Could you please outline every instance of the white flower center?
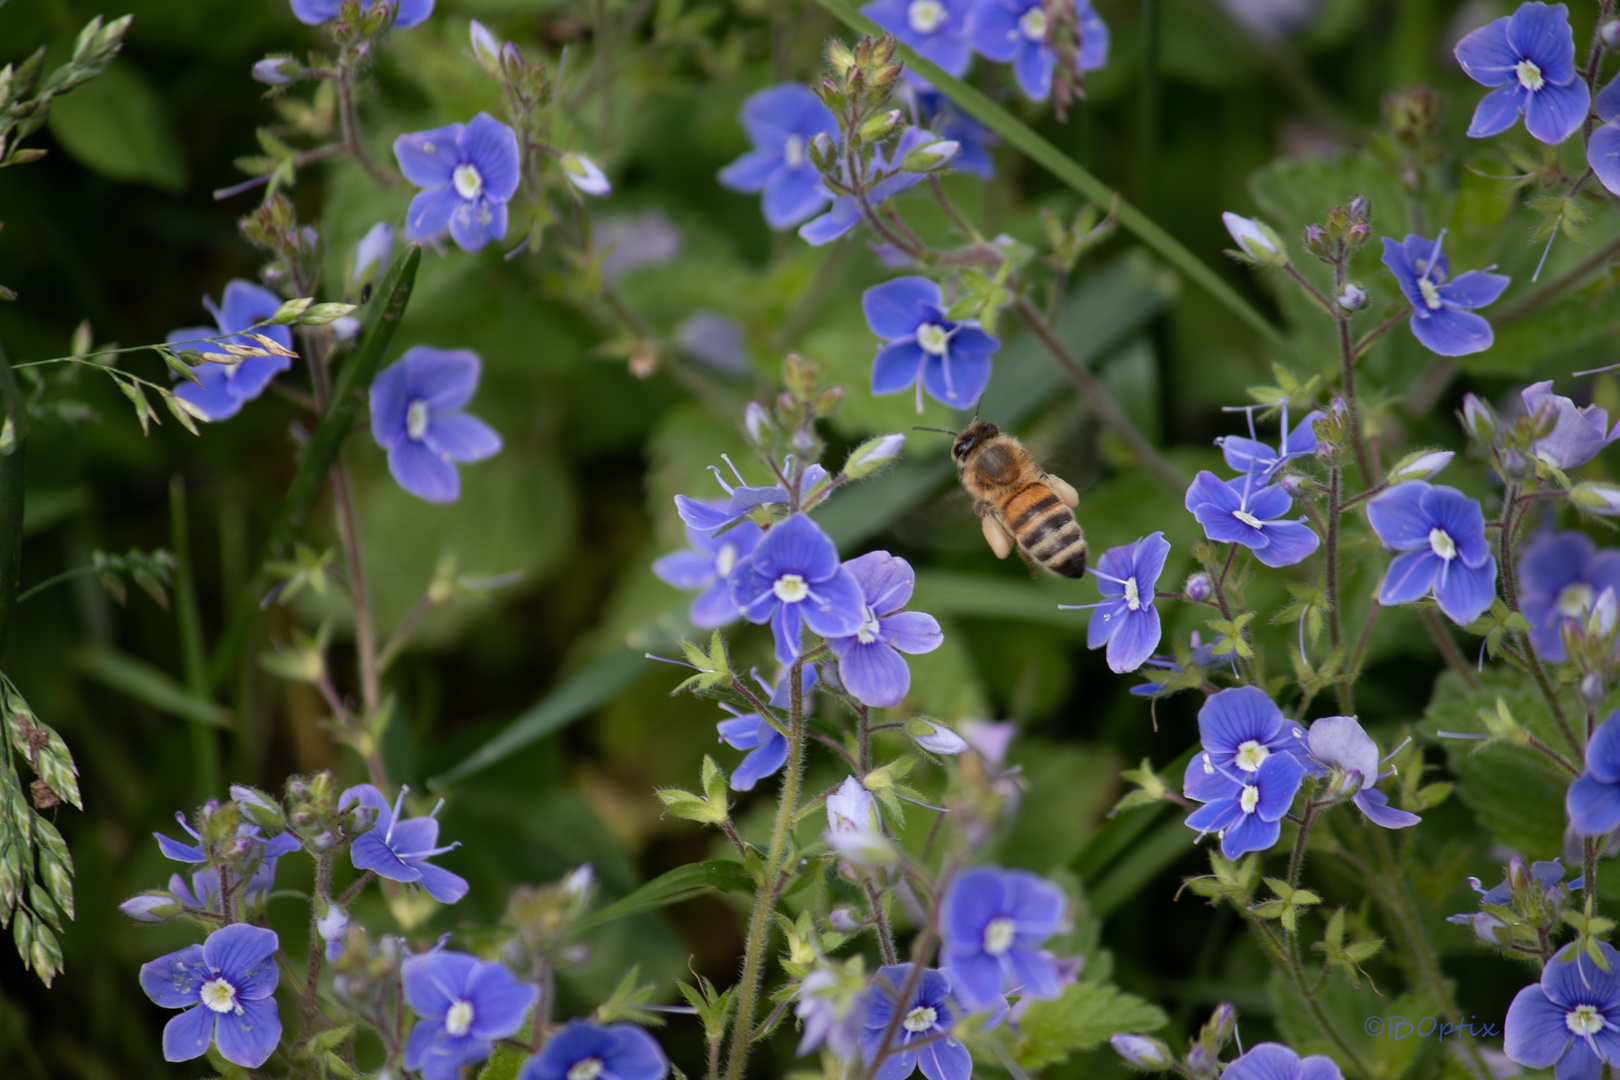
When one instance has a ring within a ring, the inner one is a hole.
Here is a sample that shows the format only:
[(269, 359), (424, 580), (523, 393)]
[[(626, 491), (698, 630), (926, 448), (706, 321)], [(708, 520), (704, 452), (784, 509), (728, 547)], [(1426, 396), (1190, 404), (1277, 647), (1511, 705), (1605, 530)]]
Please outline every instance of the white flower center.
[(916, 335), (919, 346), (926, 352), (935, 356), (942, 356), (947, 351), (949, 336), (941, 325), (933, 323), (927, 323), (919, 327)]
[(804, 578), (797, 574), (784, 574), (773, 583), (773, 591), (777, 598), (788, 603), (796, 603), (804, 600), (809, 595), (809, 588)]
[(931, 34), (948, 20), (948, 11), (945, 5), (938, 0), (912, 0), (907, 10), (908, 22), (913, 31), (922, 34)]
[(1431, 310), (1439, 310), (1442, 306), (1442, 301), (1437, 285), (1426, 276), (1425, 276), (1418, 279), (1418, 284), (1423, 301), (1426, 307)]
[(406, 420), (408, 437), (413, 440), (418, 441), (422, 440), (428, 427), (429, 421), (429, 413), (427, 403), (419, 399), (411, 402), (408, 408)]
[(1124, 596), (1128, 609), (1133, 612), (1139, 610), (1143, 605), (1141, 600), (1136, 578), (1133, 576), (1124, 582)]
[(937, 1011), (931, 1006), (918, 1006), (910, 1011), (903, 1020), (903, 1026), (908, 1032), (919, 1033), (930, 1030), (935, 1026), (937, 1019)]
[(1545, 83), (1544, 77), (1539, 67), (1532, 61), (1528, 59), (1522, 59), (1515, 66), (1515, 71), (1521, 86), (1533, 92), (1541, 90)]
[(1241, 522), (1253, 528), (1260, 529), (1264, 523), (1244, 510), (1237, 510), (1232, 512), (1232, 516)]
[(1457, 554), (1456, 544), (1450, 536), (1442, 529), (1436, 527), (1431, 529), (1429, 536), (1429, 543), (1433, 552), (1443, 560), (1449, 561), (1455, 558)]
[(482, 189), (482, 178), (476, 167), (469, 163), (463, 163), (455, 168), (452, 175), (452, 182), (458, 194), (465, 200), (471, 200), (478, 197)]
[(444, 1023), (446, 1032), (452, 1036), (458, 1037), (466, 1034), (469, 1030), (474, 1017), (473, 1007), (470, 1002), (463, 1000), (456, 1000), (452, 1004), (446, 1014)]
[(1560, 614), (1569, 617), (1581, 617), (1591, 608), (1594, 598), (1594, 593), (1591, 586), (1583, 582), (1576, 582), (1565, 587), (1559, 594), (1557, 600), (1557, 607)]
[(1258, 770), (1263, 762), (1270, 756), (1270, 749), (1256, 740), (1249, 740), (1241, 743), (1233, 762), (1241, 769), (1247, 772), (1253, 772)]
[(1253, 814), (1259, 801), (1260, 791), (1258, 787), (1253, 785), (1245, 785), (1242, 790), (1240, 798), (1240, 806), (1244, 814)]
[(802, 136), (795, 134), (788, 136), (783, 145), (783, 159), (788, 168), (797, 169), (807, 161), (806, 148), (806, 142)]
[(199, 992), (201, 1002), (211, 1010), (220, 1013), (231, 1013), (237, 1008), (235, 987), (221, 976), (201, 985)]
[(856, 633), (857, 640), (863, 644), (870, 644), (878, 639), (880, 628), (879, 619), (868, 604), (864, 609), (865, 614), (862, 622)]
[(596, 1080), (605, 1070), (602, 1060), (598, 1058), (593, 1057), (580, 1060), (570, 1067), (566, 1074), (567, 1080)]
[(715, 560), (715, 569), (718, 577), (723, 579), (728, 578), (737, 560), (737, 550), (734, 544), (726, 543), (717, 552)]
[(1016, 928), (1013, 920), (999, 916), (988, 923), (984, 932), (983, 947), (985, 952), (993, 956), (998, 956), (1006, 952), (1011, 946), (1015, 938)]
[(1033, 41), (1040, 41), (1045, 39), (1048, 28), (1048, 20), (1040, 4), (1036, 4), (1026, 11), (1018, 20), (1018, 27), (1026, 39)]
[(1597, 1033), (1605, 1027), (1605, 1020), (1594, 1005), (1580, 1005), (1566, 1014), (1566, 1026), (1578, 1036), (1585, 1036)]

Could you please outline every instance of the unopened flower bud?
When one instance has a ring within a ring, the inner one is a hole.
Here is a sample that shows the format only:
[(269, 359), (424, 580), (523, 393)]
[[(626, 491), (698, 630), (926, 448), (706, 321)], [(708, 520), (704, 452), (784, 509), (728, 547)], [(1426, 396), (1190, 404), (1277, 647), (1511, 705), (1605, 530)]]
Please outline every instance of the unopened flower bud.
[(1189, 1073), (1198, 1080), (1214, 1080), (1220, 1074), (1222, 1066), (1217, 1054), (1212, 1053), (1201, 1045), (1195, 1044), (1189, 1050), (1183, 1062)]
[(745, 412), (744, 425), (749, 438), (756, 445), (765, 445), (771, 434), (771, 423), (768, 415), (763, 406), (756, 402), (750, 402)]
[(1208, 1043), (1217, 1054), (1231, 1038), (1236, 1029), (1237, 1019), (1237, 1009), (1232, 1003), (1224, 1002), (1216, 1007), (1200, 1033), (1200, 1041)]
[(1330, 255), (1329, 235), (1322, 225), (1312, 224), (1306, 228), (1304, 235), (1304, 241), (1306, 248), (1319, 257)]
[(500, 43), (490, 31), (477, 20), (471, 20), (470, 35), (472, 49), (475, 60), (492, 76), (498, 76), (500, 59)]
[(1170, 1068), (1174, 1060), (1167, 1045), (1159, 1039), (1137, 1034), (1120, 1033), (1110, 1036), (1109, 1041), (1111, 1046), (1129, 1066), (1143, 1071), (1161, 1072)]
[(576, 153), (565, 153), (560, 160), (563, 173), (568, 182), (580, 191), (586, 194), (599, 197), (609, 194), (611, 190), (610, 183), (601, 169), (587, 157)]
[(1467, 393), (1464, 398), (1462, 421), (1464, 429), (1482, 444), (1489, 445), (1494, 442), (1497, 434), (1498, 424), (1494, 411), (1489, 405), (1472, 393)]
[(1315, 483), (1308, 477), (1301, 474), (1289, 472), (1285, 474), (1280, 478), (1279, 482), (1283, 489), (1292, 497), (1297, 498), (1315, 489)]
[(252, 65), (252, 77), (263, 84), (274, 87), (286, 86), (295, 82), (302, 70), (294, 59), (286, 57), (266, 57)]
[(1246, 257), (1260, 264), (1279, 268), (1288, 265), (1289, 260), (1281, 240), (1270, 227), (1257, 219), (1245, 218), (1230, 212), (1223, 212), (1222, 219), (1230, 235)]
[(1184, 593), (1189, 601), (1196, 602), (1205, 602), (1214, 594), (1213, 581), (1208, 573), (1200, 571), (1190, 574), (1184, 584)]
[(1357, 283), (1347, 282), (1337, 295), (1336, 301), (1343, 310), (1350, 312), (1358, 311), (1366, 306), (1368, 297), (1365, 289)]
[(1363, 196), (1358, 195), (1352, 198), (1347, 208), (1348, 216), (1352, 222), (1364, 222), (1368, 219), (1369, 209), (1369, 204)]
[(860, 444), (850, 454), (844, 466), (844, 474), (851, 479), (863, 479), (886, 467), (899, 457), (904, 444), (905, 436), (897, 433), (875, 437)]
[(811, 162), (819, 172), (825, 173), (833, 170), (836, 165), (836, 142), (828, 132), (822, 131), (813, 136), (807, 145), (807, 153)]
[(1352, 224), (1345, 232), (1345, 240), (1352, 247), (1358, 247), (1366, 242), (1371, 236), (1371, 228), (1366, 222)]
[(833, 929), (841, 933), (850, 934), (857, 932), (861, 927), (861, 922), (856, 919), (849, 907), (837, 907), (832, 910), (829, 917), (829, 922)]
[(1580, 691), (1584, 699), (1594, 707), (1599, 706), (1606, 700), (1607, 690), (1602, 674), (1595, 671), (1583, 676), (1580, 683)]
[(325, 941), (330, 943), (345, 937), (349, 921), (348, 911), (336, 904), (328, 904), (325, 913), (317, 918), (316, 927), (320, 937)]
[(869, 143), (879, 142), (891, 135), (901, 127), (903, 114), (898, 108), (874, 116), (866, 120), (859, 129), (859, 137), (861, 141)]
[(180, 914), (181, 907), (175, 897), (164, 891), (150, 891), (130, 898), (119, 905), (119, 910), (136, 921), (154, 923), (166, 921)]
[[(1536, 464), (1533, 458), (1519, 450), (1507, 449), (1499, 452), (1494, 459), (1498, 473), (1506, 480), (1514, 482), (1524, 482), (1534, 477), (1536, 473)], [(1620, 514), (1620, 508), (1615, 512)]]
[(1599, 35), (1606, 48), (1613, 50), (1620, 50), (1620, 19), (1613, 19), (1603, 24), (1599, 31)]
[(1388, 479), (1391, 484), (1409, 480), (1428, 480), (1437, 475), (1452, 462), (1455, 455), (1453, 451), (1446, 450), (1415, 451), (1401, 459), (1389, 470)]
[(1430, 87), (1418, 86), (1392, 92), (1383, 99), (1384, 118), (1396, 140), (1410, 147), (1416, 147), (1433, 135), (1438, 128), (1444, 106), (1444, 97)]
[(918, 717), (905, 722), (905, 730), (922, 749), (944, 756), (953, 756), (961, 753), (969, 748), (969, 744), (951, 729), (939, 723)]
[(325, 852), (331, 850), (337, 843), (337, 836), (331, 830), (323, 830), (307, 838), (308, 845), (316, 852)]
[(1620, 516), (1620, 487), (1610, 483), (1583, 481), (1570, 489), (1569, 496), (1574, 504), (1590, 513), (1604, 517), (1613, 517)]
[(827, 63), (842, 77), (855, 63), (855, 58), (849, 46), (837, 38), (830, 38), (827, 43), (825, 53)]
[(959, 142), (952, 140), (941, 140), (921, 146), (907, 154), (902, 163), (902, 168), (909, 172), (929, 172), (943, 167), (953, 160), (960, 152), (961, 146)]

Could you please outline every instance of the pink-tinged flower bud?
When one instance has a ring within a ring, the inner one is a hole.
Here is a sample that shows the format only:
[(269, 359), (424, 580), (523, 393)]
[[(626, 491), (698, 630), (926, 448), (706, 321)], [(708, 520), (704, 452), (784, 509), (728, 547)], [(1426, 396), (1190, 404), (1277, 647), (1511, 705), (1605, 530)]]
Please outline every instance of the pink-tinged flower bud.
[(1347, 207), (1348, 215), (1352, 222), (1365, 222), (1369, 214), (1369, 205), (1365, 197), (1358, 195), (1351, 199)]
[(1315, 486), (1314, 482), (1308, 477), (1297, 473), (1286, 473), (1280, 478), (1279, 482), (1283, 489), (1292, 497), (1297, 498), (1309, 493)]
[(1209, 1051), (1201, 1045), (1194, 1044), (1190, 1049), (1185, 1059), (1185, 1067), (1198, 1080), (1213, 1080), (1220, 1075), (1222, 1065), (1217, 1055)]
[(1337, 295), (1336, 301), (1343, 310), (1350, 312), (1358, 311), (1366, 306), (1368, 298), (1366, 290), (1358, 284), (1353, 282), (1347, 282)]
[(1603, 24), (1598, 33), (1606, 48), (1613, 50), (1620, 50), (1620, 19), (1613, 19)]
[(137, 895), (119, 905), (119, 910), (136, 921), (151, 923), (167, 921), (180, 913), (181, 907), (176, 898), (167, 892), (153, 891)]
[(1388, 479), (1391, 484), (1409, 480), (1428, 480), (1437, 475), (1452, 462), (1455, 455), (1453, 451), (1443, 450), (1430, 450), (1411, 453), (1401, 459), (1389, 470)]
[(470, 36), (472, 49), (475, 60), (492, 76), (498, 75), (501, 47), (499, 42), (491, 32), (477, 20), (472, 20), (470, 26)]
[(1217, 1053), (1229, 1041), (1236, 1029), (1238, 1012), (1234, 1004), (1227, 1002), (1223, 1002), (1217, 1006), (1206, 1023), (1200, 1037), (1206, 1036)]
[(839, 907), (832, 910), (829, 917), (829, 922), (833, 929), (841, 933), (850, 934), (857, 932), (861, 929), (862, 924), (847, 907)]
[(744, 425), (749, 438), (756, 446), (765, 446), (771, 434), (771, 422), (763, 406), (756, 402), (750, 402), (745, 412)]
[(1284, 246), (1274, 230), (1257, 219), (1245, 218), (1230, 212), (1223, 212), (1222, 220), (1232, 238), (1247, 258), (1263, 265), (1281, 267), (1288, 265), (1289, 260)]
[(1368, 224), (1363, 222), (1353, 224), (1346, 230), (1345, 237), (1346, 242), (1352, 247), (1357, 247), (1365, 243), (1371, 236), (1371, 230)]
[(1205, 572), (1196, 572), (1188, 576), (1184, 585), (1184, 593), (1189, 601), (1202, 603), (1210, 599), (1213, 594), (1213, 582), (1209, 574)]
[(1620, 516), (1620, 486), (1608, 483), (1587, 481), (1576, 484), (1570, 491), (1569, 496), (1574, 504), (1590, 513), (1604, 517), (1613, 517)]
[(1600, 705), (1606, 700), (1607, 689), (1601, 673), (1595, 671), (1585, 674), (1580, 683), (1580, 691), (1584, 699), (1595, 707)]
[(1160, 1040), (1144, 1035), (1121, 1033), (1110, 1036), (1109, 1041), (1111, 1046), (1129, 1066), (1146, 1072), (1161, 1072), (1170, 1068), (1174, 1060), (1167, 1045)]
[(588, 158), (576, 153), (566, 153), (560, 159), (564, 175), (571, 185), (586, 194), (594, 196), (604, 196), (610, 193), (611, 185), (602, 170)]
[(850, 480), (862, 479), (870, 476), (897, 460), (903, 448), (905, 438), (903, 434), (896, 433), (876, 437), (863, 442), (850, 453), (843, 470)]

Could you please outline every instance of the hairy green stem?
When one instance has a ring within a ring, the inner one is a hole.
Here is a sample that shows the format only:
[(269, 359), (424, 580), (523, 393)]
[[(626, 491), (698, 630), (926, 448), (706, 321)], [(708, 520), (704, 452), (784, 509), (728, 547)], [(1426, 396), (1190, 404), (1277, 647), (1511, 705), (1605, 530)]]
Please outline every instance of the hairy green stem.
[(1312, 1016), (1318, 1027), (1341, 1055), (1341, 1061), (1364, 1080), (1373, 1080), (1374, 1074), (1326, 1013), (1321, 1004), (1312, 993), (1303, 972), (1265, 921), (1239, 904), (1234, 907), (1247, 920), (1263, 948), (1289, 980)]
[(324, 950), (324, 942), (319, 932), (318, 924), (322, 906), (331, 901), (329, 896), (333, 863), (333, 857), (330, 853), (316, 856), (316, 868), (309, 931), (309, 950), (306, 980), (303, 996), (300, 1024), (300, 1041), (309, 1036), (317, 1008), (317, 991)]
[(803, 659), (790, 667), (790, 723), (788, 735), (788, 753), (773, 831), (750, 920), (726, 1074), (727, 1080), (741, 1080), (748, 1055), (762, 977), (767, 958), (768, 941), (777, 885), (792, 826), (803, 764), (805, 723), (804, 718)]

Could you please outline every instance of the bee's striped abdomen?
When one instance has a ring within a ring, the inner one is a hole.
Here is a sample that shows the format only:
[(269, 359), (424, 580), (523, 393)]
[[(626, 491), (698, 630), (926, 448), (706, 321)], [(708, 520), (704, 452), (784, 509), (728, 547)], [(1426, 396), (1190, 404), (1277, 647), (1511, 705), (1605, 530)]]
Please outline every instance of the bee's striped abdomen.
[(1001, 506), (1003, 519), (1022, 550), (1033, 559), (1060, 576), (1078, 579), (1084, 575), (1086, 566), (1086, 546), (1083, 534), (1071, 511), (1049, 487), (1039, 482), (1031, 482), (1005, 498)]

